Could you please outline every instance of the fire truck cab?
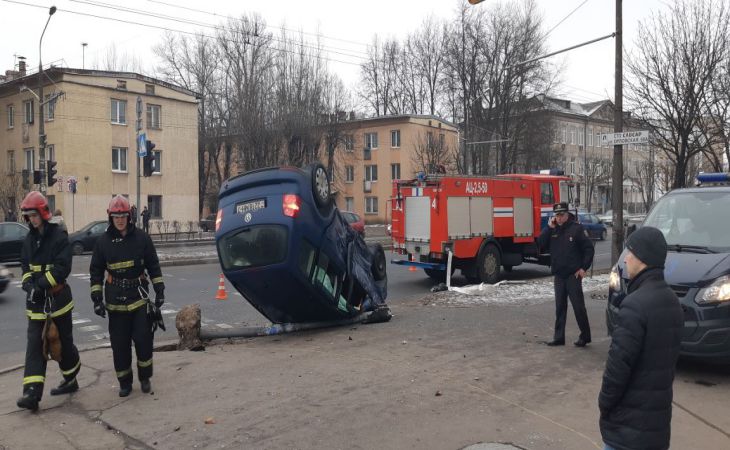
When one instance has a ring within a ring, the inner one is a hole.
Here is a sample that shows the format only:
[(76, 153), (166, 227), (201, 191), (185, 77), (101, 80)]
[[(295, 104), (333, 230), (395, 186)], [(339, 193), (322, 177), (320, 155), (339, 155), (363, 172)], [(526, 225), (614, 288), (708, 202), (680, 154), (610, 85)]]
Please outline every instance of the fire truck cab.
[(391, 201), (391, 226), (394, 251), (408, 259), (395, 259), (393, 263), (423, 268), (428, 276), (437, 281), (445, 281), (448, 253), (452, 256), (452, 272), (458, 268), (471, 283), (483, 282), (494, 283), (500, 279), (500, 270), (511, 271), (513, 267), (526, 262), (549, 265), (549, 255), (540, 253), (536, 240), (552, 213), (552, 204), (562, 201), (572, 203), (571, 178), (557, 174), (518, 174), (482, 177), (478, 176), (421, 176), (412, 180), (394, 180)]

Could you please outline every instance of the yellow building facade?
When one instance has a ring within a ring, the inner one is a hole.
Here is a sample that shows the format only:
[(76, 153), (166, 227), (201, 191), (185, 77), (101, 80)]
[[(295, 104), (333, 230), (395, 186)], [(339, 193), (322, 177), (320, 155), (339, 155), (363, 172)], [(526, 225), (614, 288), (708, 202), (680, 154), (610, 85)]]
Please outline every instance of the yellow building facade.
[[(180, 222), (182, 230), (186, 230), (189, 222), (198, 223), (198, 126), (197, 101), (195, 93), (175, 85), (134, 73), (58, 68), (50, 68), (44, 72), (44, 121), (47, 146), (45, 160), (55, 160), (58, 182), (46, 191), (52, 209), (61, 209), (70, 233), (92, 221), (106, 219), (106, 209), (112, 196), (118, 194), (127, 195), (132, 205), (137, 203), (137, 170), (142, 161), (137, 155), (137, 134), (138, 98), (141, 118), (141, 131), (154, 145), (155, 170), (151, 176), (141, 178), (138, 211), (148, 205), (152, 221)], [(3, 214), (15, 207), (16, 215), (25, 192), (39, 187), (33, 184), (33, 171), (39, 169), (38, 82), (37, 74), (25, 76), (21, 73), (0, 83), (0, 171), (0, 192)], [(23, 170), (28, 170), (30, 186), (23, 186)], [(71, 180), (75, 180), (76, 192), (72, 192)], [(151, 232), (157, 231), (153, 224)]]

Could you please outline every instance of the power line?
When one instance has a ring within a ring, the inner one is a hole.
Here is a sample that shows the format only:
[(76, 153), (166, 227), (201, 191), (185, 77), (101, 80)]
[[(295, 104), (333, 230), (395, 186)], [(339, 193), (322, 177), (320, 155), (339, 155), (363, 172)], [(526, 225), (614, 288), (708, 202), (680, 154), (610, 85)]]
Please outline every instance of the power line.
[[(157, 0), (146, 0), (149, 2), (161, 4), (163, 5), (199, 13), (206, 14), (217, 17), (239, 20), (230, 16), (226, 16), (207, 11), (183, 6), (169, 3)], [(327, 39), (369, 47), (370, 44), (328, 36), (321, 33), (310, 33), (301, 31), (302, 35), (303, 34), (319, 37), (323, 37)], [(280, 29), (284, 31), (294, 32), (301, 32), (294, 30), (279, 26), (274, 28)]]
[[(196, 33), (163, 26), (146, 24), (144, 23), (109, 17), (88, 13), (58, 8), (57, 11), (105, 20), (108, 20), (132, 25), (145, 27), (194, 36), (202, 36), (206, 38), (215, 40), (217, 37), (204, 34), (205, 33)], [(352, 65), (360, 67), (360, 63), (345, 61), (314, 54), (310, 56), (319, 59), (343, 64)], [(47, 6), (34, 4), (15, 0), (0, 0), (4, 2), (43, 9), (47, 9)], [(297, 52), (272, 46), (273, 50), (299, 55)], [(229, 39), (222, 39), (228, 42), (235, 42)]]
[(544, 37), (545, 38), (560, 25), (566, 20), (574, 13), (589, 1), (590, 0), (584, 0), (583, 2), (574, 9), (566, 16), (555, 25), (548, 31)]
[[(236, 30), (220, 25), (216, 25), (163, 14), (155, 13), (96, 1), (86, 0), (70, 0), (71, 2), (84, 4), (101, 8), (110, 9), (140, 15), (146, 17), (156, 18), (173, 22), (210, 28), (220, 31), (231, 31), (236, 33), (255, 37), (259, 36), (254, 33)], [(350, 57), (363, 59), (365, 57), (349, 53), (344, 53), (336, 50), (347, 50), (334, 47), (323, 46), (321, 48), (326, 49), (332, 53)], [(271, 39), (278, 42), (292, 44), (310, 48), (319, 49), (317, 47), (297, 42), (292, 39), (288, 39), (276, 38), (272, 35)], [(357, 52), (366, 57), (368, 53), (362, 52)]]

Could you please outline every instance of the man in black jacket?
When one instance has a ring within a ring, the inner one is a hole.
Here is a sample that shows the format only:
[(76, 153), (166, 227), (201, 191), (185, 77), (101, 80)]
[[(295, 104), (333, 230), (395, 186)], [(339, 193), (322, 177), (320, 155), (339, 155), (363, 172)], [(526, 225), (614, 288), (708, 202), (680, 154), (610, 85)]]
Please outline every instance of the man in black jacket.
[(66, 282), (72, 268), (72, 253), (67, 234), (56, 224), (49, 222), (51, 215), (46, 198), (39, 191), (31, 191), (26, 196), (21, 205), (23, 215), (29, 223), (30, 229), (21, 250), (22, 288), (27, 294), (26, 307), (26, 314), (28, 318), (27, 343), (23, 383), (23, 395), (17, 402), (18, 407), (36, 411), (42, 396), (45, 380), (47, 361), (43, 345), (43, 330), (49, 318), (57, 327), (61, 348), (59, 366), (63, 379), (58, 387), (51, 390), (51, 395), (69, 394), (78, 390), (78, 384), (76, 378), (80, 368), (79, 354), (73, 341), (72, 326), (72, 313), (74, 305), (70, 288)]
[(667, 252), (667, 243), (661, 231), (652, 227), (642, 227), (628, 237), (624, 259), (629, 280), (628, 295), (623, 299), (613, 334), (598, 402), (600, 411), (600, 429), (606, 448), (619, 450), (628, 449), (643, 449), (648, 450), (669, 448), (673, 392), (672, 387), (680, 346), (681, 332), (683, 325), (683, 314), (679, 301), (664, 279), (663, 269)]
[(539, 246), (545, 251), (549, 252), (551, 257), (551, 271), (554, 276), (554, 285), (556, 305), (556, 316), (553, 340), (546, 343), (550, 346), (561, 346), (565, 344), (565, 329), (567, 317), (567, 302), (569, 297), (573, 308), (580, 331), (579, 339), (573, 343), (580, 348), (591, 342), (591, 333), (585, 305), (582, 287), (582, 280), (593, 262), (594, 249), (587, 233), (569, 212), (567, 203), (561, 202), (553, 206), (554, 216), (549, 220), (548, 225), (541, 233), (538, 239)]
[(131, 222), (129, 201), (121, 195), (117, 195), (111, 201), (107, 210), (110, 225), (105, 233), (99, 237), (94, 249), (90, 264), (91, 297), (96, 314), (104, 318), (109, 311), (109, 331), (115, 369), (120, 384), (119, 397), (126, 397), (131, 393), (133, 380), (132, 361), (132, 341), (135, 347), (137, 359), (137, 370), (142, 392), (147, 393), (151, 391), (150, 379), (153, 373), (153, 334), (148, 291), (151, 283), (155, 293), (154, 307), (158, 310), (164, 304), (164, 284), (157, 253), (150, 237)]

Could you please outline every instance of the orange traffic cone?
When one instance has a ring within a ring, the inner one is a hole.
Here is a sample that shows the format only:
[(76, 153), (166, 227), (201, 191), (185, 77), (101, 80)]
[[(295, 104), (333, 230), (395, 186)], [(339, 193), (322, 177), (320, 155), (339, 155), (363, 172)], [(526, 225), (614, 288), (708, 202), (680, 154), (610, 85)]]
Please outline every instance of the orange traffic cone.
[(227, 294), (225, 288), (224, 274), (223, 276), (222, 272), (220, 275), (218, 288), (217, 293), (215, 298), (218, 300), (226, 300), (227, 298)]
[[(408, 270), (412, 272), (417, 271), (417, 270), (416, 266), (412, 265), (410, 265)], [(411, 261), (415, 261), (415, 257), (412, 256), (411, 259)]]

